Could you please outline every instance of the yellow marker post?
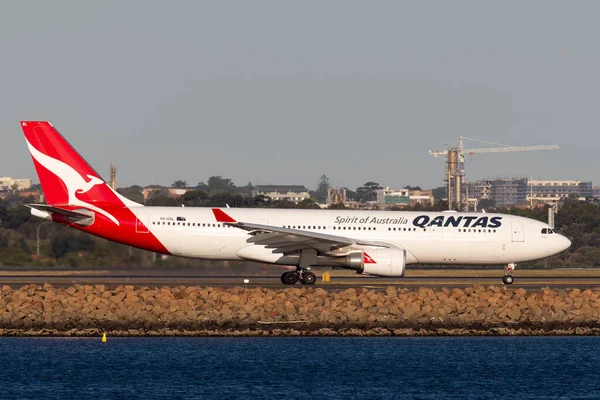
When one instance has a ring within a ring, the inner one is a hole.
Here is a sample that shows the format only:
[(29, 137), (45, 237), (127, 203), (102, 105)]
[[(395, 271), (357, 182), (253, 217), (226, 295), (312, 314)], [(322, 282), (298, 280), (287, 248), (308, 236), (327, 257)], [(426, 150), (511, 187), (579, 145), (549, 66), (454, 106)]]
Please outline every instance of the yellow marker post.
[(107, 341), (106, 333), (104, 332), (102, 336), (102, 343), (106, 343)]
[(323, 273), (322, 276), (322, 281), (325, 282), (330, 282), (330, 274), (328, 273)]

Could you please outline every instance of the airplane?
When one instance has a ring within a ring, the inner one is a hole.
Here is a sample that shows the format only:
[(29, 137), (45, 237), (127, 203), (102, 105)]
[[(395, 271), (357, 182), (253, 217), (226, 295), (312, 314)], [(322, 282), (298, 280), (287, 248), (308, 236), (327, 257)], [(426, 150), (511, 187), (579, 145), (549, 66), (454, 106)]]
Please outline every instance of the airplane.
[(518, 263), (540, 259), (562, 252), (571, 245), (570, 240), (558, 233), (546, 223), (518, 216), (490, 213), (397, 211), (262, 209), (183, 207), (150, 207), (129, 200), (109, 186), (48, 121), (21, 121), (21, 127), (45, 196), (46, 204), (27, 204), (33, 216), (56, 222), (113, 241), (162, 254), (211, 260), (250, 261), (296, 267), (296, 271), (287, 271), (281, 275), (281, 283), (291, 285), (298, 283), (313, 285), (317, 279), (310, 267), (346, 268), (361, 274), (389, 277), (403, 277), (407, 265), (417, 264), (478, 265), (504, 265), (503, 283), (510, 286), (514, 281), (513, 273)]

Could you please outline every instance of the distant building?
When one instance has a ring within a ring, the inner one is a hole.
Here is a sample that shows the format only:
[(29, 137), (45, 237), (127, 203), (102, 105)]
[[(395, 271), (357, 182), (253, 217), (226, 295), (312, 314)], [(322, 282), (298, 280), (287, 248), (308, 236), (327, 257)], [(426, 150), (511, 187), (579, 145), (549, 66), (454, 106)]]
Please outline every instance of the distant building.
[(410, 204), (413, 207), (417, 205), (430, 206), (435, 205), (435, 199), (433, 195), (432, 190), (409, 190), (409, 194)]
[(402, 207), (406, 206), (427, 205), (425, 206), (434, 205), (435, 201), (431, 190), (419, 190), (397, 189), (390, 189), (389, 186), (376, 191), (377, 197), (377, 204), (385, 207), (394, 206), (398, 206)]
[(495, 207), (507, 207), (525, 204), (527, 199), (527, 184), (528, 180), (525, 178), (514, 178), (510, 179), (498, 179), (492, 181), (490, 197), (494, 203)]
[(252, 192), (252, 197), (261, 196), (269, 197), (270, 199), (275, 201), (280, 200), (285, 200), (293, 202), (300, 202), (306, 199), (310, 199), (310, 195), (308, 189), (301, 185), (257, 185)]
[(534, 203), (549, 203), (553, 204), (573, 196), (580, 200), (584, 200), (594, 196), (594, 190), (591, 182), (586, 182), (574, 180), (530, 180), (528, 186), (527, 200)]
[(470, 182), (467, 185), (468, 194), (468, 198), (476, 201), (487, 200), (491, 200), (491, 189), (492, 185), (491, 180), (478, 180), (480, 181)]
[(491, 200), (496, 208), (506, 207), (537, 203), (541, 203), (554, 204), (573, 196), (580, 200), (593, 197), (594, 193), (592, 182), (587, 182), (572, 180), (529, 180), (525, 178), (512, 178), (510, 179), (487, 179), (474, 182), (468, 184), (468, 193), (470, 201), (479, 202), (482, 200)]
[(593, 186), (593, 196), (596, 200), (600, 199), (600, 186)]
[(189, 191), (196, 190), (195, 188), (175, 188), (158, 185), (150, 185), (142, 188), (142, 193), (145, 201), (151, 196), (153, 192), (162, 191), (164, 190), (168, 192), (168, 197), (175, 198), (179, 197), (183, 195)]
[(347, 189), (345, 188), (329, 188), (327, 194), (326, 205), (329, 206), (335, 204), (346, 204), (347, 202)]
[(493, 202), (494, 207), (507, 207), (525, 204), (527, 200), (527, 190), (528, 180), (525, 178), (513, 178), (503, 179), (499, 178), (497, 179), (485, 179), (469, 183), (467, 187), (469, 200), (470, 203), (480, 202), (482, 200), (489, 200)]
[(405, 189), (391, 189), (388, 187), (376, 190), (377, 198), (377, 205), (387, 205), (406, 206), (410, 205), (410, 201), (409, 190)]
[(26, 190), (32, 187), (32, 179), (17, 179), (9, 177), (0, 177), (0, 191), (8, 191), (13, 190), (14, 187), (18, 191)]

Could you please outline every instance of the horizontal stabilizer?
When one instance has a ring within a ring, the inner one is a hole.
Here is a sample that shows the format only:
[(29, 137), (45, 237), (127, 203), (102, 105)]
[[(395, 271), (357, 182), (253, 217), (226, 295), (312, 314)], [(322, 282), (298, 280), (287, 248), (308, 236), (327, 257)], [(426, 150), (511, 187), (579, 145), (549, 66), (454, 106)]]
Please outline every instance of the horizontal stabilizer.
[(51, 219), (51, 214), (59, 214), (69, 221), (83, 226), (87, 226), (92, 224), (94, 220), (94, 213), (86, 209), (77, 209), (73, 210), (64, 208), (56, 205), (38, 204), (24, 204), (31, 209), (32, 215), (47, 219)]

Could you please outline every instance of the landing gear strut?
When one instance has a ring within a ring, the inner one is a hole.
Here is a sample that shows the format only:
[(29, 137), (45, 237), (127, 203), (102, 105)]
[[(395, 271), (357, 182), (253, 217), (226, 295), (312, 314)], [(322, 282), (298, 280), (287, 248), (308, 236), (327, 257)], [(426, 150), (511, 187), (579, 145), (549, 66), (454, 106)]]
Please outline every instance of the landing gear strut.
[(315, 265), (317, 261), (317, 254), (315, 249), (306, 249), (301, 252), (299, 263), (296, 271), (285, 272), (281, 277), (282, 283), (292, 285), (299, 281), (305, 285), (313, 285), (317, 279), (315, 274), (310, 271), (310, 265)]
[(316, 275), (309, 270), (305, 269), (306, 270), (301, 271), (300, 280), (301, 283), (305, 285), (313, 285), (316, 281)]
[(509, 285), (513, 283), (514, 281), (512, 274), (516, 267), (516, 263), (509, 263), (505, 268), (505, 274), (502, 279), (502, 281), (505, 285)]

